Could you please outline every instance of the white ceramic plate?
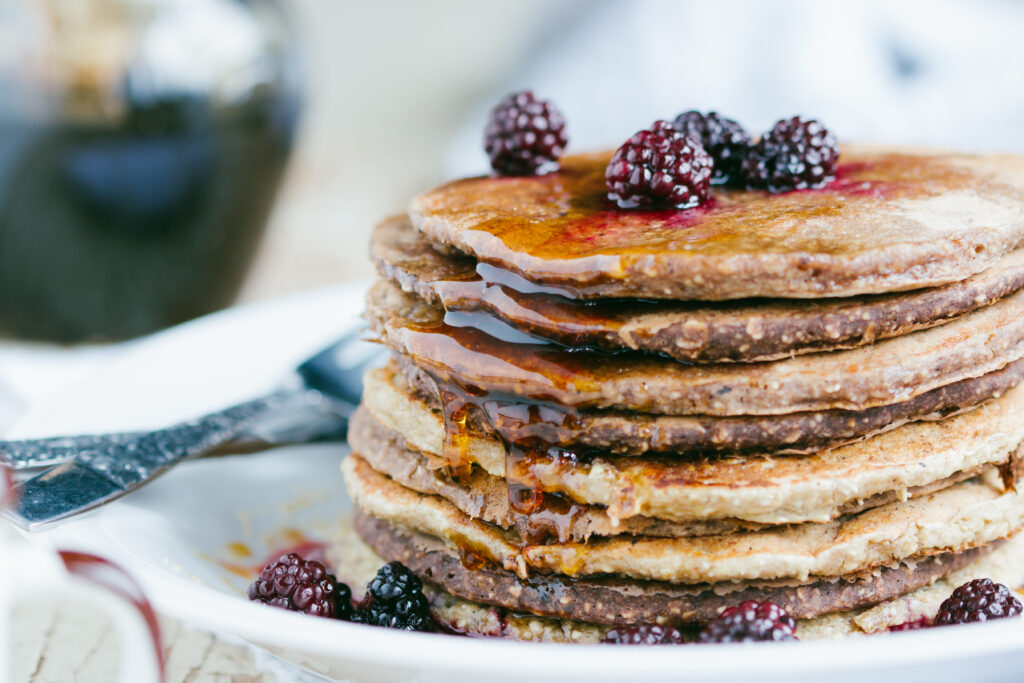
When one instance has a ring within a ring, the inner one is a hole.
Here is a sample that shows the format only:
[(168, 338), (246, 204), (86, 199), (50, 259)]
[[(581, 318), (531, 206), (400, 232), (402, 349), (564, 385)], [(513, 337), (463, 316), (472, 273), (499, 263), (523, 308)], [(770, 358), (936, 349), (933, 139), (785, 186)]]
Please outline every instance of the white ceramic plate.
[[(249, 603), (243, 594), (247, 581), (224, 566), (225, 562), (254, 565), (288, 540), (282, 530), (297, 529), (310, 538), (329, 538), (332, 526), (349, 507), (338, 469), (344, 446), (314, 445), (186, 463), (143, 489), (88, 516), (34, 536), (41, 542), (90, 550), (111, 557), (137, 576), (160, 611), (206, 628), (238, 634), (280, 656), (330, 677), (363, 681), (544, 681), (853, 681), (857, 680), (1016, 681), (1024, 677), (1024, 620), (814, 643), (641, 648), (532, 644), (397, 632), (302, 616)], [(227, 311), (169, 330), (137, 345), (99, 380), (26, 417), (10, 433), (10, 438), (158, 426), (235, 402), (272, 388), (294, 364), (356, 323), (364, 288), (346, 285)], [(251, 550), (251, 558), (239, 558), (240, 545)]]

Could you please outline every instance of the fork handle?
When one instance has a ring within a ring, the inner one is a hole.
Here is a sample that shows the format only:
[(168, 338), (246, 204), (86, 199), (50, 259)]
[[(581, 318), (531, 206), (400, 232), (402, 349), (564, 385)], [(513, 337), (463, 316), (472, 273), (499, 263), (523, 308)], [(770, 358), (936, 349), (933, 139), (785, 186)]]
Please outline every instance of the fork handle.
[(306, 389), (287, 389), (226, 408), (220, 411), (158, 430), (55, 437), (22, 440), (0, 441), (0, 463), (14, 469), (21, 469), (50, 466), (71, 460), (90, 465), (125, 485), (138, 478), (129, 473), (124, 464), (131, 463), (147, 472), (173, 462), (200, 454), (238, 437), (262, 417), (272, 412), (278, 412), (294, 404), (296, 409), (308, 402)]

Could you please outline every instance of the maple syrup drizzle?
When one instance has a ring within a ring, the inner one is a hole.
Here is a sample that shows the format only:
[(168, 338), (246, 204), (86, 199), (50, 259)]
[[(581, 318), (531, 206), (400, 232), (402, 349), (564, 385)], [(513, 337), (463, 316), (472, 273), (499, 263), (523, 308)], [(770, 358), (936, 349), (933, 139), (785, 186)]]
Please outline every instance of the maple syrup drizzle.
[(476, 571), (489, 564), (488, 558), (466, 547), (460, 545), (459, 548), (461, 564), (467, 569), (471, 571)]
[(546, 402), (528, 402), (494, 398), (478, 402), (479, 407), (488, 424), (509, 443), (526, 443), (537, 441), (552, 445), (567, 446), (573, 442), (573, 434), (582, 427), (583, 417), (579, 410)]
[[(444, 322), (450, 327), (473, 327), (505, 342), (546, 345), (575, 351), (592, 351), (613, 354), (623, 351), (621, 343), (614, 339), (614, 333), (638, 314), (670, 311), (675, 314), (701, 306), (703, 302), (659, 301), (640, 299), (573, 300), (569, 292), (552, 293), (546, 290), (557, 289), (530, 285), (519, 289), (509, 285), (523, 279), (515, 274), (480, 262), (476, 268), (497, 281), (476, 276), (472, 279), (433, 280), (429, 283), (437, 301), (446, 311)], [(725, 302), (717, 304), (720, 308), (741, 304)]]
[[(523, 178), (478, 177), (454, 181), (420, 197), (420, 211), (435, 222), (465, 221), (467, 215), (480, 217), (464, 231), (464, 242), (471, 243), (484, 267), (478, 271), (482, 278), (521, 292), (541, 292), (573, 299), (601, 298), (612, 293), (605, 285), (619, 285), (624, 267), (631, 263), (641, 264), (652, 255), (681, 254), (755, 254), (810, 251), (839, 254), (850, 247), (840, 239), (833, 242), (812, 232), (792, 231), (789, 227), (873, 207), (881, 201), (922, 198), (965, 188), (987, 188), (972, 171), (945, 159), (896, 153), (840, 160), (836, 179), (822, 188), (774, 194), (717, 188), (710, 203), (684, 211), (669, 209), (622, 210), (608, 200), (604, 174), (609, 155), (600, 153), (563, 158), (562, 169), (546, 176)], [(993, 183), (991, 192), (997, 197), (1007, 191)]]
[(489, 564), (501, 565), (501, 559), (497, 557), (485, 545), (474, 542), (468, 536), (452, 529), (450, 533), (451, 539), (459, 550), (461, 563), (468, 569), (475, 571)]
[[(397, 338), (394, 345), (403, 349), (403, 354), (422, 370), (470, 392), (511, 397), (516, 401), (562, 405), (568, 393), (581, 405), (600, 403), (603, 396), (603, 385), (621, 375), (624, 367), (636, 372), (671, 371), (675, 365), (684, 366), (688, 363), (655, 354), (629, 350), (606, 351), (590, 347), (567, 347), (548, 342), (506, 342), (489, 333), (497, 323), (493, 317), (482, 314), (478, 325), (451, 326), (441, 318), (405, 320), (391, 331)], [(484, 316), (492, 321), (485, 324)]]
[[(520, 335), (531, 335), (534, 341), (555, 343), (576, 347), (591, 344), (613, 351), (622, 347), (611, 336), (638, 313), (655, 313), (666, 310), (677, 311), (697, 307), (700, 303), (635, 299), (608, 299), (594, 300), (578, 299), (572, 289), (537, 285), (512, 272), (493, 265), (470, 261), (464, 264), (450, 264), (449, 268), (430, 273), (425, 285), (430, 288), (432, 299), (449, 313), (490, 315), (506, 321)], [(411, 274), (400, 265), (392, 267), (388, 276), (401, 282), (419, 279), (429, 274)], [(457, 262), (459, 257), (446, 256)], [(468, 319), (471, 325), (479, 321)], [(451, 323), (451, 315), (445, 317)]]
[(586, 511), (586, 506), (575, 502), (563, 495), (557, 493), (541, 492), (542, 502), (530, 515), (524, 515), (517, 525), (520, 534), (526, 544), (533, 545), (550, 543), (552, 539), (560, 543), (569, 543), (573, 538), (574, 528)]
[(506, 455), (505, 476), (510, 506), (514, 511), (524, 515), (531, 515), (539, 510), (544, 503), (544, 491), (530, 465), (533, 455), (533, 447), (515, 443), (506, 442)]
[[(473, 461), (468, 451), (470, 412), (486, 419), (505, 447), (505, 479), (509, 504), (513, 514), (518, 516), (517, 526), (525, 544), (537, 544), (555, 539), (562, 544), (572, 539), (575, 524), (585, 513), (587, 506), (574, 501), (566, 495), (559, 483), (584, 457), (574, 450), (547, 443), (540, 436), (558, 434), (564, 439), (569, 430), (554, 430), (540, 421), (549, 419), (552, 406), (526, 403), (491, 394), (480, 395), (453, 384), (440, 381), (428, 373), (422, 373), (441, 402), (444, 421), (444, 452), (438, 464), (454, 481), (472, 472)], [(470, 547), (466, 538), (457, 541), (465, 567), (471, 568), (490, 560), (488, 551)], [(560, 412), (561, 424), (568, 425), (574, 419), (566, 412)], [(509, 420), (509, 428), (499, 431), (492, 426), (502, 420)], [(491, 422), (492, 415), (498, 419)]]
[(443, 467), (447, 475), (456, 480), (469, 476), (471, 472), (473, 463), (468, 454), (469, 437), (467, 423), (470, 406), (461, 394), (450, 390), (444, 389), (438, 386), (437, 396), (442, 408), (444, 427), (444, 436), (442, 450)]

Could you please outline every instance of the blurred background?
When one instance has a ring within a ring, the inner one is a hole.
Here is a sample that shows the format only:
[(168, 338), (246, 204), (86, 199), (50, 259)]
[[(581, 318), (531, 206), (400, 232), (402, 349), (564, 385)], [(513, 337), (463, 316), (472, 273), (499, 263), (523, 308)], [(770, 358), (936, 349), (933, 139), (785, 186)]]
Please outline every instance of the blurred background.
[(525, 0), (506, 2), (374, 0), (0, 0), (0, 329), (7, 335), (72, 341), (137, 335), (226, 305), (371, 275), (366, 253), (369, 230), (378, 219), (402, 210), (412, 195), (455, 175), (487, 172), (480, 139), (488, 110), (507, 91), (527, 87), (560, 105), (568, 121), (570, 150), (615, 146), (640, 127), (690, 108), (717, 110), (744, 123), (755, 135), (780, 118), (798, 113), (819, 118), (843, 139), (1024, 152), (1024, 40), (1024, 2), (1017, 0), (862, 2), (793, 1)]

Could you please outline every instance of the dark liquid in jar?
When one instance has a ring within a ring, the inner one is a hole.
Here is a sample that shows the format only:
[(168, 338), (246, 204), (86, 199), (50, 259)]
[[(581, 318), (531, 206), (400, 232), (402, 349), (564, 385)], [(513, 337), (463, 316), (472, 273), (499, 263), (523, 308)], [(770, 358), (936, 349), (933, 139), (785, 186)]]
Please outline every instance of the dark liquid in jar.
[(287, 159), (294, 123), (288, 104), (272, 94), (218, 112), (201, 99), (168, 100), (130, 108), (117, 122), (44, 124), (0, 119), (0, 334), (65, 341), (130, 337), (166, 327), (228, 305), (235, 297), (257, 246)]

